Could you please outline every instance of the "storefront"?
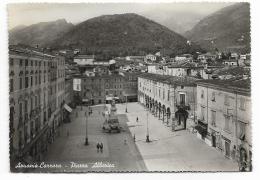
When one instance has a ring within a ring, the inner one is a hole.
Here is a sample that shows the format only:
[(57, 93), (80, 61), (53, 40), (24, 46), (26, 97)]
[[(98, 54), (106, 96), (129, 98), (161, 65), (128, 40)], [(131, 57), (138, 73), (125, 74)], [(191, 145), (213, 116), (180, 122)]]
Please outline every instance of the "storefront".
[(205, 140), (205, 138), (207, 135), (207, 126), (209, 126), (205, 123), (199, 120), (197, 126), (195, 126), (195, 128), (201, 136), (203, 140), (204, 138)]

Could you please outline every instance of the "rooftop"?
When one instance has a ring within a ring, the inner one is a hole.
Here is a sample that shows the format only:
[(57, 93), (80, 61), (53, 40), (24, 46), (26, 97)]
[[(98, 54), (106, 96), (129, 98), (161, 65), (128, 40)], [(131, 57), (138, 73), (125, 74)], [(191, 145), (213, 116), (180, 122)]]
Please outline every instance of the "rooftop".
[(224, 80), (218, 80), (220, 79), (215, 80), (209, 79), (211, 80), (203, 80), (197, 81), (197, 84), (205, 84), (212, 85), (227, 89), (236, 90), (244, 91), (245, 92), (250, 93), (251, 89), (251, 80), (249, 79), (240, 79), (236, 80), (232, 79)]
[(50, 59), (55, 58), (55, 56), (48, 54), (45, 53), (40, 51), (40, 48), (39, 51), (38, 51), (31, 49), (26, 48), (14, 47), (9, 47), (9, 54), (14, 54), (23, 56), (32, 57), (37, 57)]
[(220, 75), (231, 75), (235, 76), (242, 75), (250, 75), (250, 70), (246, 68), (240, 67), (225, 67), (221, 69), (217, 69), (217, 70), (213, 72), (213, 74)]
[(198, 79), (190, 77), (181, 77), (175, 76), (163, 75), (148, 73), (143, 73), (139, 75), (139, 76), (146, 79), (153, 80), (159, 82), (175, 85), (179, 85), (194, 86), (197, 84), (195, 83)]
[(95, 55), (86, 55), (80, 54), (78, 55), (73, 58), (84, 59), (94, 59), (95, 57)]

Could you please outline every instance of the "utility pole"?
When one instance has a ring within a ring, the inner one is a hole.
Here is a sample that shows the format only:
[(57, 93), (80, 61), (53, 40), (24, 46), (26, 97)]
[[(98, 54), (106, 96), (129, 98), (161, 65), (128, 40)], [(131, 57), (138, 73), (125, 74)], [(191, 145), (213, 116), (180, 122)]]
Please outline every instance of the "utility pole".
[(89, 145), (88, 138), (88, 123), (87, 112), (85, 112), (86, 122), (86, 133), (85, 144), (86, 146)]

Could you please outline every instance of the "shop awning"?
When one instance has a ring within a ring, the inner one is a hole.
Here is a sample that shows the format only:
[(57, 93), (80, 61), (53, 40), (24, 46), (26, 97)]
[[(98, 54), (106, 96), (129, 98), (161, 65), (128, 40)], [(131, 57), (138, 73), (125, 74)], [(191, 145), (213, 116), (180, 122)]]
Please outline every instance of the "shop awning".
[(72, 108), (71, 108), (66, 104), (64, 104), (64, 108), (69, 112), (72, 112)]

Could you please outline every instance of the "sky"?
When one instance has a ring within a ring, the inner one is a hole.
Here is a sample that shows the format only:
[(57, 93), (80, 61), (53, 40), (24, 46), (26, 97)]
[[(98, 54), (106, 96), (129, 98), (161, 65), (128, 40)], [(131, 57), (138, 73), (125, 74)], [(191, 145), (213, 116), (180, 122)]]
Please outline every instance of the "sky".
[(192, 14), (197, 13), (195, 14), (207, 15), (216, 11), (224, 7), (233, 4), (231, 3), (205, 3), (160, 3), (156, 4), (134, 3), (82, 3), (73, 3), (69, 4), (61, 3), (38, 3), (8, 4), (7, 8), (8, 10), (8, 29), (11, 29), (19, 25), (29, 25), (38, 23), (43, 22), (54, 21), (58, 19), (65, 19), (69, 22), (76, 24), (91, 18), (96, 17), (102, 15), (114, 14), (131, 13), (136, 13), (141, 15), (149, 13), (164, 12), (166, 13), (172, 11), (177, 12), (186, 12)]

